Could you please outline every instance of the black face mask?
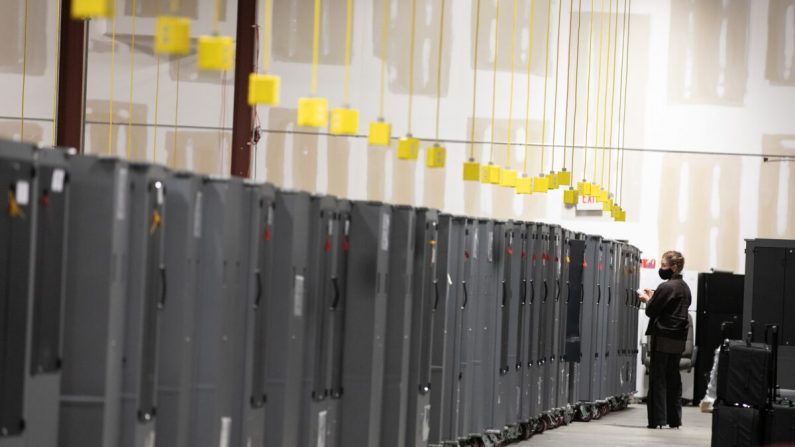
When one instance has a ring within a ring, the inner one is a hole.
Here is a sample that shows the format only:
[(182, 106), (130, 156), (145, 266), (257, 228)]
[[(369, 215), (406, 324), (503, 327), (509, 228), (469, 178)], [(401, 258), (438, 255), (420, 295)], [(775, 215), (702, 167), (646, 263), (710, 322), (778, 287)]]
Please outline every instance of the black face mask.
[(668, 280), (672, 278), (674, 274), (673, 270), (669, 268), (670, 269), (666, 269), (660, 268), (658, 272), (661, 279), (666, 280)]

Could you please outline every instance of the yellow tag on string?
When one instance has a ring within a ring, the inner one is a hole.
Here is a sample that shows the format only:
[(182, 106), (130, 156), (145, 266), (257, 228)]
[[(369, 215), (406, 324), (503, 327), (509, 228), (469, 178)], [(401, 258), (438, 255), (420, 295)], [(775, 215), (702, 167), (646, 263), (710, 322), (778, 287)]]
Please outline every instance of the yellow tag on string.
[(114, 15), (114, 0), (72, 0), (71, 5), (71, 18), (78, 20), (94, 18), (107, 18)]
[(273, 75), (250, 73), (249, 78), (248, 105), (261, 105), (278, 106), (280, 95), (280, 77)]
[(564, 204), (567, 205), (576, 205), (578, 201), (578, 191), (572, 188), (570, 188), (564, 191)]
[(499, 185), (503, 187), (511, 188), (515, 188), (517, 184), (517, 171), (509, 168), (505, 168), (500, 170), (500, 178)]
[(297, 117), (297, 125), (303, 127), (308, 127), (321, 128), (326, 126), (328, 122), (328, 104), (326, 98), (312, 97), (299, 98)]
[(372, 146), (390, 146), (391, 142), (391, 126), (389, 123), (382, 121), (378, 121), (369, 123), (368, 144)]
[(330, 133), (336, 135), (354, 135), (358, 133), (359, 111), (356, 109), (341, 107), (343, 108), (334, 108), (331, 112), (331, 118)]
[(419, 153), (419, 140), (409, 135), (404, 137), (399, 139), (397, 147), (397, 155), (398, 159), (407, 160), (417, 160)]
[(155, 38), (154, 49), (156, 54), (173, 55), (187, 55), (190, 51), (190, 28), (191, 22), (187, 17), (171, 16), (159, 16), (156, 18), (155, 31)]
[(16, 200), (14, 193), (9, 190), (7, 194), (8, 200), (8, 212), (10, 217), (15, 218), (24, 218), (24, 213), (20, 208)]
[(517, 179), (516, 184), (516, 193), (521, 194), (528, 195), (533, 193), (533, 178), (523, 175)]
[(152, 220), (149, 231), (151, 235), (152, 234), (159, 228), (162, 222), (162, 218), (159, 212), (156, 209), (152, 211)]
[(443, 147), (435, 143), (433, 146), (429, 147), (426, 151), (426, 166), (429, 168), (442, 168), (445, 166), (446, 158), (446, 149)]
[(476, 162), (472, 157), (468, 161), (464, 162), (463, 167), (463, 181), (478, 181), (480, 172), (480, 164)]
[(224, 36), (204, 35), (199, 37), (197, 49), (197, 65), (200, 70), (205, 70), (222, 71), (229, 70), (233, 67), (234, 57), (234, 50), (233, 39), (228, 36)]

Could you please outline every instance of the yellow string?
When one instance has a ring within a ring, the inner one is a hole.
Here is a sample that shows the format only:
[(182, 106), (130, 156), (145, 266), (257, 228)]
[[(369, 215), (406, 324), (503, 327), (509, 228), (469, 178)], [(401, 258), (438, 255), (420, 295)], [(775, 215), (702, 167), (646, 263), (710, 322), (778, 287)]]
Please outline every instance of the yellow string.
[[(109, 90), (109, 116), (108, 137), (107, 154), (112, 155), (113, 137), (113, 105), (115, 81), (115, 60), (116, 38), (116, 26), (117, 16), (115, 13), (112, 20), (111, 47), (111, 58)], [(114, 11), (116, 11), (117, 2), (114, 0)]]
[[(583, 182), (585, 182), (587, 174), (588, 150), (589, 121), (590, 117), (590, 98), (592, 50), (593, 30), (593, 22), (595, 10), (594, 0), (591, 0), (588, 46), (588, 58), (587, 79), (586, 100), (585, 115), (586, 113), (585, 122), (584, 148), (583, 151), (584, 156), (583, 175)], [(596, 162), (596, 155), (594, 150), (594, 166)]]
[(412, 122), (411, 117), (412, 117), (413, 97), (414, 75), (414, 55), (415, 39), (416, 17), (416, 0), (412, 0), (410, 37), (409, 64), (409, 94), (408, 101), (407, 124), (408, 135), (411, 135)]
[(545, 139), (547, 102), (547, 92), (549, 56), (549, 47), (551, 24), (552, 8), (552, 0), (548, 0), (548, 7), (546, 37), (545, 62), (544, 69), (544, 86), (543, 105), (541, 134), (540, 166), (540, 172), (543, 176), (545, 165), (544, 163), (545, 147), (546, 140)]
[(514, 0), (513, 3), (512, 28), (511, 43), (511, 66), (509, 96), (509, 106), (508, 117), (507, 134), (506, 168), (510, 168), (511, 164), (512, 129), (512, 114), (514, 86), (515, 68), (516, 56), (515, 58), (516, 49), (516, 27), (518, 4), (518, 0)]
[(53, 96), (53, 110), (52, 133), (52, 144), (54, 147), (57, 143), (57, 120), (58, 116), (57, 112), (58, 102), (59, 68), (60, 46), (61, 16), (61, 2), (56, 0), (56, 30), (55, 34), (54, 57)]
[(527, 89), (526, 102), (525, 125), (525, 141), (523, 167), (523, 173), (527, 175), (527, 166), (529, 150), (529, 146), (530, 124), (529, 120), (531, 91), (531, 70), (533, 51), (533, 42), (535, 9), (534, 0), (530, 0), (530, 16), (528, 30), (528, 48), (527, 71)]
[[(554, 93), (552, 139), (552, 145), (551, 168), (550, 173), (554, 172), (555, 167), (556, 145), (556, 126), (558, 98), (559, 61), (560, 57), (559, 49), (562, 13), (562, 6), (563, 0), (559, 0), (559, 4), (558, 19), (557, 36), (555, 50), (555, 55), (556, 59), (555, 66), (555, 80)], [(566, 152), (564, 146), (564, 168), (566, 163)], [(571, 4), (574, 0), (570, 0)]]
[(181, 59), (177, 59), (176, 76), (175, 99), (174, 129), (174, 135), (172, 151), (172, 160), (171, 167), (176, 169), (177, 153), (178, 129), (179, 103), (180, 72), (181, 70)]
[(180, 7), (180, 0), (171, 0), (170, 5), (170, 9), (172, 14), (176, 14), (179, 11)]
[(493, 71), (492, 94), (491, 132), (491, 142), (490, 147), (489, 164), (493, 163), (494, 144), (495, 134), (495, 123), (496, 101), (496, 90), (497, 70), (499, 39), (499, 27), (500, 5), (500, 0), (496, 0), (495, 11), (495, 43), (494, 52)]
[[(608, 144), (612, 147), (613, 143), (612, 136), (613, 138), (613, 125), (615, 97), (615, 74), (617, 62), (616, 61), (618, 42), (618, 0), (615, 0), (616, 6), (615, 23), (613, 44), (613, 59), (611, 87), (612, 91), (611, 96), (609, 138)], [(609, 159), (608, 164), (608, 181), (607, 186), (610, 190), (612, 175), (612, 164), (613, 152), (611, 148), (608, 152)]]
[(22, 83), (21, 90), (20, 135), (20, 141), (24, 141), (25, 113), (26, 80), (27, 64), (27, 47), (28, 25), (28, 0), (24, 0), (23, 25), (23, 43), (22, 66)]
[(626, 37), (627, 35), (625, 55), (626, 60), (625, 71), (626, 74), (624, 82), (624, 108), (621, 139), (621, 150), (622, 154), (621, 163), (621, 176), (620, 187), (621, 199), (622, 201), (624, 196), (623, 191), (624, 181), (623, 183), (624, 173), (625, 145), (626, 126), (627, 108), (628, 77), (629, 65), (629, 52), (631, 13), (632, 0), (628, 0), (629, 2), (628, 10), (626, 16)]
[[(599, 57), (599, 61), (597, 73), (596, 112), (594, 131), (594, 161), (592, 182), (596, 182), (597, 174), (597, 165), (598, 167), (597, 157), (599, 142), (599, 117), (601, 93), (601, 81), (603, 56), (603, 46), (604, 24), (605, 17), (604, 12), (604, 6), (605, 0), (601, 0), (600, 15)], [(604, 153), (602, 149), (602, 158), (604, 157)]]
[(385, 80), (389, 32), (390, 0), (384, 0), (383, 5), (382, 41), (381, 48), (380, 86), (379, 101), (379, 118), (383, 121), (384, 115), (385, 89)]
[(440, 110), (441, 90), (442, 62), (443, 48), (444, 26), (445, 0), (441, 0), (440, 20), (437, 65), (437, 81), (436, 104), (435, 138), (437, 142), (439, 141), (440, 123)]
[[(627, 0), (624, 0), (624, 6), (622, 19), (621, 46), (622, 53), (619, 79), (619, 85), (618, 92), (619, 96), (618, 111), (618, 116), (616, 140), (614, 147), (618, 147), (620, 149), (616, 153), (616, 180), (614, 193), (615, 193), (617, 199), (618, 190), (619, 176), (618, 174), (622, 152), (620, 148), (620, 132), (624, 131), (621, 126), (622, 118), (622, 105), (623, 101), (624, 67), (625, 60), (624, 47), (626, 43), (626, 14)], [(618, 41), (616, 41), (616, 46), (618, 46)]]
[[(270, 43), (272, 35), (272, 0), (265, 0), (264, 16), (263, 27), (264, 25), (263, 36), (262, 60), (263, 73), (268, 73), (270, 66), (270, 49), (271, 51)], [(319, 27), (319, 15), (315, 19), (316, 25), (314, 26)], [(313, 63), (315, 62), (315, 54), (313, 51)], [(313, 44), (313, 49), (314, 51), (314, 42)], [(318, 8), (317, 4), (315, 8)]]
[(134, 76), (135, 54), (135, 42), (136, 32), (135, 28), (136, 22), (136, 0), (132, 0), (131, 36), (130, 55), (130, 67), (129, 96), (127, 132), (126, 151), (127, 159), (131, 159), (132, 143), (132, 132), (133, 110), (133, 98)]
[(160, 57), (159, 53), (156, 57), (156, 76), (155, 89), (154, 112), (154, 125), (152, 141), (152, 155), (150, 159), (153, 163), (155, 161), (156, 157), (157, 140), (158, 132), (158, 123), (159, 101), (160, 79)]
[[(572, 40), (573, 18), (573, 0), (570, 0), (569, 21), (568, 36), (567, 63), (566, 86), (564, 117), (564, 131), (563, 154), (564, 158), (562, 171), (566, 171), (567, 144), (568, 140), (568, 125), (569, 107), (570, 77)], [(556, 93), (557, 91), (557, 72), (556, 74)], [(557, 71), (557, 63), (556, 65), (556, 73)], [(556, 94), (556, 100), (557, 98), (557, 92)]]
[(609, 79), (608, 72), (610, 65), (610, 49), (612, 40), (612, 0), (607, 0), (609, 3), (608, 26), (608, 34), (607, 49), (606, 53), (607, 59), (605, 67), (605, 93), (603, 115), (602, 156), (602, 163), (600, 184), (604, 187), (606, 186), (604, 182), (605, 165), (605, 161), (607, 157), (606, 151), (607, 119), (607, 108), (609, 84)]
[[(582, 0), (579, 0), (578, 11), (577, 43), (576, 47), (575, 68), (575, 78), (574, 101), (572, 135), (571, 158), (571, 175), (574, 176), (575, 158), (575, 151), (574, 146), (576, 143), (576, 129), (578, 105), (578, 92), (579, 70), (580, 39), (582, 8)], [(587, 159), (587, 154), (585, 156)]]
[(313, 41), (312, 50), (311, 82), (310, 89), (310, 93), (313, 97), (317, 90), (317, 77), (319, 58), (319, 42), (321, 7), (321, 0), (315, 0), (314, 5)]
[(469, 160), (474, 160), (475, 145), (474, 140), (475, 135), (477, 87), (478, 59), (479, 38), (480, 22), (480, 6), (481, 0), (476, 0), (476, 20), (474, 42), (474, 60), (473, 79), (472, 102), (472, 110), (470, 130)]
[(344, 106), (349, 108), (350, 102), (350, 76), (351, 54), (352, 26), (352, 22), (353, 4), (352, 0), (347, 0), (346, 15), (345, 55), (344, 80)]
[(221, 4), (221, 0), (214, 0), (214, 10), (213, 31), (214, 35), (220, 34), (220, 26)]

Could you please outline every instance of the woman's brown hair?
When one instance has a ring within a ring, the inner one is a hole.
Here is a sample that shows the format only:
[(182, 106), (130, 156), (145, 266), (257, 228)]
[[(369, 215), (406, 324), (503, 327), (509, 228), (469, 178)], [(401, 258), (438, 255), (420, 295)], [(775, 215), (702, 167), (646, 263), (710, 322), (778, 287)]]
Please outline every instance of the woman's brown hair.
[(685, 259), (681, 253), (677, 251), (666, 251), (662, 256), (675, 273), (680, 274), (683, 270), (685, 262)]

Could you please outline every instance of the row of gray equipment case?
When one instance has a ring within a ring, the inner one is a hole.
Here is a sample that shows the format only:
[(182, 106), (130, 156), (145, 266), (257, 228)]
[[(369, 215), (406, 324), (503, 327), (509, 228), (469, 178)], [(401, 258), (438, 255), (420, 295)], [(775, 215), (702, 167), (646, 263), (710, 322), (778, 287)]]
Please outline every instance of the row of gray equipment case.
[(4, 187), (0, 223), (0, 447), (18, 447), (353, 446), (500, 445), (576, 419), (587, 420), (625, 406), (634, 390), (637, 340), (638, 250), (631, 246), (547, 224), (458, 217), (427, 209), (348, 200), (275, 189), (272, 185), (170, 171), (160, 166), (2, 142), (0, 146), (0, 187)]

